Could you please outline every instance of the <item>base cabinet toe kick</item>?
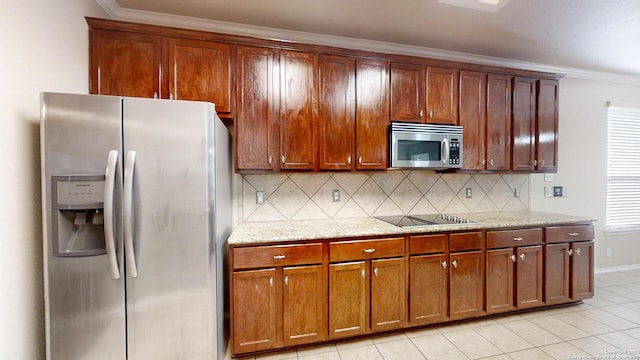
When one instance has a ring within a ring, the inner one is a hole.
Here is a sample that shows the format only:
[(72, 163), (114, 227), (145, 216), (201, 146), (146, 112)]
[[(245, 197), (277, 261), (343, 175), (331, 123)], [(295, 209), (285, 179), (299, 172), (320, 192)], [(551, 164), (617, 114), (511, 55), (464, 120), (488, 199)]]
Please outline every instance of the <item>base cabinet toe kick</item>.
[(386, 237), (288, 241), (281, 243), (231, 245), (229, 250), (230, 330), (232, 356), (243, 355), (415, 327), (575, 302), (594, 297), (594, 230), (592, 222), (568, 225), (401, 235)]

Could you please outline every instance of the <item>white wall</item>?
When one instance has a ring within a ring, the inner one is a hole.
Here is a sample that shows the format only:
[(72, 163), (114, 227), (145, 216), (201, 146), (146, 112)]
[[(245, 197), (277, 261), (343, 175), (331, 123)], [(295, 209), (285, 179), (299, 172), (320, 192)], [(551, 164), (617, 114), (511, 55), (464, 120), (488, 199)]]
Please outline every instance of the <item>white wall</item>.
[(75, 92), (82, 93), (88, 92), (88, 29), (83, 16), (107, 17), (94, 0), (21, 0), (4, 3), (0, 12), (0, 47), (2, 51), (0, 58), (0, 166), (0, 290), (0, 359), (44, 359), (44, 318), (41, 229), (39, 143), (39, 92), (44, 91)]
[[(603, 233), (605, 223), (607, 124), (607, 101), (636, 104), (640, 105), (640, 86), (627, 85), (598, 81), (569, 78), (563, 78), (560, 83), (559, 160), (559, 169), (552, 182), (545, 182), (542, 174), (531, 175), (530, 182), (531, 210), (592, 217), (597, 219), (596, 225), (595, 268), (600, 269), (640, 264), (640, 244), (637, 232), (617, 235)], [(544, 198), (544, 185), (560, 185), (566, 187), (566, 197), (558, 198)], [(611, 248), (611, 257), (606, 257), (606, 248)]]

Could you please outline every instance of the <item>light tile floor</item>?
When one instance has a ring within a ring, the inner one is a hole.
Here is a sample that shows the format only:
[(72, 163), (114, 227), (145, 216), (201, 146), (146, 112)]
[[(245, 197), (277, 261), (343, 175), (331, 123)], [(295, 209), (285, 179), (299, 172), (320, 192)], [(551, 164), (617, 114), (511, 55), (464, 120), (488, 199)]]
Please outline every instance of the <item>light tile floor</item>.
[(490, 360), (533, 359), (640, 359), (640, 269), (599, 274), (595, 275), (595, 297), (578, 304), (550, 309), (487, 318), (447, 325), (448, 324), (349, 341), (342, 341), (320, 346), (301, 347), (297, 349), (255, 356), (235, 358), (239, 360), (365, 360), (454, 360), (485, 359)]

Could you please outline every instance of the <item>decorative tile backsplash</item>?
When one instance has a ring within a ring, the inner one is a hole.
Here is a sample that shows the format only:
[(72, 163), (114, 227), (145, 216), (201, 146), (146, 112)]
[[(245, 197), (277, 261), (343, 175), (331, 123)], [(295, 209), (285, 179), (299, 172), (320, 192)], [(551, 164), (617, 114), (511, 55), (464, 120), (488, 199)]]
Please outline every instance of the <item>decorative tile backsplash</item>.
[[(529, 208), (529, 178), (527, 174), (439, 174), (432, 171), (391, 171), (384, 173), (296, 173), (265, 175), (242, 175), (241, 198), (239, 202), (239, 220), (245, 222), (284, 220), (299, 220), (362, 217), (384, 215), (447, 213), (502, 211), (515, 210), (525, 210)], [(256, 191), (265, 191), (265, 204), (256, 205)], [(340, 190), (340, 201), (333, 202), (333, 190)], [(471, 188), (472, 198), (466, 197), (466, 188)], [(513, 193), (516, 188), (520, 189), (520, 197), (516, 198)]]

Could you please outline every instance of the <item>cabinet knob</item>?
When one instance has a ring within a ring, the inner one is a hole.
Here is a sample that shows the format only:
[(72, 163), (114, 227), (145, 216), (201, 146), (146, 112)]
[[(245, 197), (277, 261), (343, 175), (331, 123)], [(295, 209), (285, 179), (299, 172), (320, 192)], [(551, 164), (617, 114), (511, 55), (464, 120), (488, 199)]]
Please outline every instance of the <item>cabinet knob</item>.
[(281, 163), (284, 164), (285, 164), (285, 155), (282, 155), (281, 158)]
[(169, 99), (172, 100), (174, 100), (174, 97), (172, 93), (170, 93)]
[(352, 159), (350, 155), (347, 157), (347, 161), (348, 165), (352, 165), (351, 164)]
[(454, 269), (457, 269), (458, 265), (457, 260), (453, 260), (451, 263)]
[(578, 256), (582, 254), (581, 253), (580, 248), (576, 248), (578, 249), (575, 249), (575, 252)]
[(430, 110), (429, 113), (429, 117), (432, 118), (433, 118), (433, 110)]
[(289, 278), (287, 274), (285, 277), (284, 283), (285, 281), (285, 285), (287, 285), (288, 287), (289, 283)]
[(541, 166), (543, 166), (544, 168), (545, 162), (544, 158), (541, 162)]
[(361, 271), (361, 276), (364, 280), (366, 278), (365, 271), (363, 268)]
[(537, 166), (538, 163), (537, 160), (534, 159), (533, 162), (533, 166)]
[(512, 254), (509, 258), (511, 259), (511, 261), (515, 263), (516, 261), (516, 256)]
[(363, 161), (362, 156), (360, 156), (359, 155), (359, 157), (358, 161), (361, 166)]
[(421, 109), (419, 112), (419, 116), (421, 119), (424, 115), (424, 111)]
[(520, 257), (521, 261), (525, 261), (525, 254), (523, 253), (524, 254), (520, 254)]
[(490, 165), (493, 166), (494, 164), (494, 160), (492, 159), (490, 159)]
[(270, 277), (269, 283), (271, 288), (272, 286), (273, 288), (274, 283), (273, 282), (273, 277)]
[(158, 99), (158, 95), (157, 92), (154, 92), (153, 97), (154, 99)]
[(447, 261), (443, 261), (441, 264), (443, 268), (443, 269), (447, 269)]
[(483, 158), (481, 161), (481, 165), (484, 165), (482, 166), (486, 165), (486, 160)]
[(567, 254), (570, 256), (574, 255), (573, 254), (573, 250), (572, 249), (568, 249), (570, 250), (567, 250)]
[(376, 268), (378, 267), (374, 268), (374, 274), (377, 278), (378, 274), (378, 268)]

